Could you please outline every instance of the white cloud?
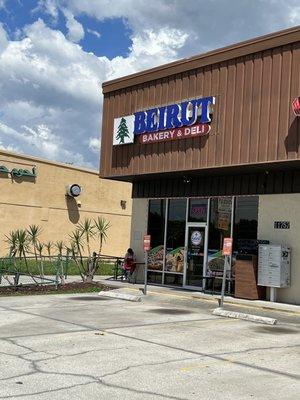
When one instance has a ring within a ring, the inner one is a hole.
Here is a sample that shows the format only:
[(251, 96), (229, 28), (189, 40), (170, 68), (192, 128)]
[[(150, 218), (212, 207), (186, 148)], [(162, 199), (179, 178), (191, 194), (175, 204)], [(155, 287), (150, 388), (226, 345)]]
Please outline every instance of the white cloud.
[(172, 57), (176, 56), (177, 50), (183, 46), (188, 36), (186, 33), (178, 29), (161, 28), (160, 30), (154, 32), (153, 30), (145, 30), (142, 35), (137, 37), (133, 37), (133, 43), (131, 48), (131, 52), (135, 54), (135, 56), (139, 57), (142, 55), (148, 55), (152, 56), (163, 55), (168, 57)]
[(135, 37), (141, 36), (145, 30), (151, 30), (155, 32), (163, 28), (168, 29), (177, 29), (188, 34), (188, 39), (185, 44), (177, 53), (177, 57), (186, 57), (205, 51), (281, 29), (291, 26), (300, 20), (295, 15), (295, 9), (299, 8), (299, 0), (246, 0), (199, 0), (186, 2), (182, 0), (163, 1), (159, 0), (123, 0), (118, 2), (117, 7), (115, 2), (110, 0), (58, 0), (58, 4), (65, 4), (76, 15), (85, 14), (103, 21), (107, 18), (124, 18), (132, 30)]
[(24, 152), (61, 161), (73, 162), (78, 165), (97, 166), (99, 155), (99, 140), (101, 125), (102, 96), (101, 83), (112, 77), (150, 67), (155, 63), (162, 63), (175, 58), (177, 49), (184, 44), (187, 35), (178, 30), (167, 31), (163, 29), (156, 32), (147, 29), (141, 37), (135, 36), (128, 57), (117, 57), (110, 61), (107, 57), (97, 57), (93, 54), (84, 52), (80, 46), (68, 40), (61, 32), (48, 28), (40, 18), (33, 24), (26, 27), (23, 33), (25, 37), (19, 40), (9, 41), (0, 58), (0, 111), (2, 115), (0, 130), (0, 139), (5, 146), (12, 142)]
[(86, 31), (91, 34), (97, 37), (98, 38), (102, 37), (101, 36), (101, 35), (98, 31), (87, 28)]
[(7, 36), (2, 24), (0, 22), (0, 55), (6, 48), (8, 44)]
[(23, 149), (28, 147), (32, 150), (28, 154), (34, 154), (40, 157), (43, 157), (54, 160), (58, 160), (64, 162), (73, 163), (79, 165), (84, 165), (92, 168), (93, 164), (85, 161), (83, 155), (77, 152), (74, 152), (63, 147), (63, 139), (60, 137), (52, 133), (50, 128), (45, 125), (38, 125), (33, 128), (25, 125), (21, 126), (21, 130), (18, 131), (0, 122), (0, 138), (2, 133), (7, 141), (8, 138), (8, 143), (13, 143), (17, 142), (20, 143), (20, 147), (16, 146), (13, 144), (4, 144), (0, 139), (0, 147), (7, 150), (12, 151), (20, 152), (20, 148)]
[(73, 14), (67, 9), (63, 9), (63, 12), (66, 19), (66, 26), (68, 30), (68, 37), (71, 41), (76, 43), (83, 39), (84, 37), (84, 30), (82, 24), (81, 24), (75, 19)]
[(60, 31), (55, 31), (45, 26), (44, 22), (39, 20), (24, 30), (26, 36), (23, 40), (10, 41), (0, 57), (0, 119), (1, 123), (0, 138), (4, 147), (12, 143), (26, 153), (64, 161), (73, 162), (78, 165), (97, 166), (99, 157), (89, 155), (89, 148), (85, 143), (86, 134), (97, 136), (100, 132), (100, 113), (102, 101), (101, 90), (101, 84), (108, 70), (107, 59), (100, 59), (91, 54), (85, 53), (78, 45), (68, 41)]
[(91, 151), (98, 155), (99, 155), (100, 149), (100, 138), (91, 137), (89, 140), (88, 146)]
[(133, 73), (139, 70), (150, 68), (155, 65), (162, 64), (176, 59), (178, 49), (180, 49), (185, 43), (188, 37), (187, 34), (179, 30), (163, 28), (155, 32), (152, 30), (145, 30), (141, 35), (132, 37), (132, 45), (128, 57), (116, 57), (110, 61), (110, 71), (107, 76), (108, 79), (112, 79), (124, 75)]
[(20, 149), (11, 144), (6, 145), (5, 146), (1, 140), (0, 141), (0, 149), (3, 150), (14, 152), (20, 152)]
[(300, 24), (300, 6), (296, 7), (294, 7), (291, 11), (289, 16), (290, 18), (291, 23), (296, 24), (294, 25)]
[(46, 13), (51, 16), (54, 22), (57, 22), (59, 13), (59, 9), (57, 4), (58, 4), (57, 0), (39, 0), (38, 3), (37, 7), (32, 11), (33, 13), (36, 12), (42, 11)]
[(36, 13), (41, 11), (49, 15), (52, 19), (54, 23), (57, 23), (59, 15), (59, 9), (63, 14), (66, 21), (66, 25), (68, 32), (67, 36), (69, 40), (76, 43), (84, 38), (84, 29), (81, 23), (80, 23), (75, 19), (74, 15), (69, 8), (64, 7), (64, 1), (54, 0), (39, 0), (37, 7), (31, 12)]

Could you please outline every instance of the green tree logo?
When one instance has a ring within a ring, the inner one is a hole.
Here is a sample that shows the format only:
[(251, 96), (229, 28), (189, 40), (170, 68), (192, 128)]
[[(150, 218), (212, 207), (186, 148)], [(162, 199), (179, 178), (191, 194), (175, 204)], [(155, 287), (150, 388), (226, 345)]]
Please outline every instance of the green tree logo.
[(130, 138), (128, 129), (126, 121), (126, 119), (122, 117), (120, 123), (118, 127), (116, 139), (117, 140), (119, 141), (119, 144), (123, 144), (125, 143), (124, 139), (127, 137)]

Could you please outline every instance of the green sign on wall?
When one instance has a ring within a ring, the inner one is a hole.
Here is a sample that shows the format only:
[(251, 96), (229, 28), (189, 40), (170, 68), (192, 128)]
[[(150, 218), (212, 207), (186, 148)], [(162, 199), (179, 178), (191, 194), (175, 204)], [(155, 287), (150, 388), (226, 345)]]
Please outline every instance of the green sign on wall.
[(37, 175), (35, 166), (34, 168), (33, 166), (31, 170), (25, 169), (14, 168), (10, 170), (5, 166), (4, 165), (0, 165), (0, 174), (2, 174), (11, 175), (11, 176), (16, 178), (27, 177), (34, 177), (34, 179)]

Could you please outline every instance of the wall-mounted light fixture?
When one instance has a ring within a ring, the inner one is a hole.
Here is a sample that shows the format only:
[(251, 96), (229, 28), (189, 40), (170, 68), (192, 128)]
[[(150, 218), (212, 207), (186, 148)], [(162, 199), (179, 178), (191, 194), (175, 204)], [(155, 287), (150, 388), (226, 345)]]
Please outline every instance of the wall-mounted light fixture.
[(66, 195), (69, 196), (73, 197), (77, 197), (81, 194), (82, 190), (82, 187), (80, 185), (76, 184), (71, 184), (66, 186)]
[(126, 209), (126, 201), (125, 200), (121, 200), (120, 203), (120, 205), (123, 210)]

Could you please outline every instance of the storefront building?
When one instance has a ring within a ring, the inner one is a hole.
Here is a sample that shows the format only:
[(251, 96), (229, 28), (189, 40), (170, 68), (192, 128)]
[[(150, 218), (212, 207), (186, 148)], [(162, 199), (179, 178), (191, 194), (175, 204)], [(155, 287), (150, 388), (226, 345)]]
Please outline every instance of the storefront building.
[[(42, 243), (63, 241), (66, 246), (70, 240), (69, 235), (76, 229), (77, 225), (87, 218), (92, 220), (101, 217), (110, 223), (110, 227), (107, 233), (108, 237), (103, 246), (103, 254), (107, 255), (123, 257), (130, 243), (131, 211), (132, 207), (131, 192), (131, 184), (120, 182), (99, 179), (98, 171), (76, 167), (72, 165), (55, 162), (43, 159), (0, 150), (0, 257), (8, 256), (9, 250), (9, 245), (6, 241), (6, 237), (10, 232), (20, 229), (28, 229), (30, 225), (38, 225), (42, 230), (39, 238)], [(71, 186), (75, 189), (80, 188), (80, 195), (73, 197), (69, 191)], [(98, 241), (91, 239), (91, 249), (98, 250)]]
[(290, 274), (282, 288), (277, 290), (277, 301), (300, 304), (300, 117), (300, 26), (118, 79), (103, 84), (104, 101), (100, 177), (133, 183), (133, 208), (131, 242), (139, 260), (143, 260), (143, 234), (150, 234), (152, 248), (148, 256), (149, 267), (148, 280), (153, 283), (204, 290), (211, 289), (222, 270), (224, 261), (222, 250), (224, 238), (233, 237), (233, 251), (231, 259), (231, 270), (228, 274), (228, 290), (239, 296), (248, 291), (249, 298), (268, 298), (270, 289), (257, 285), (258, 244), (272, 244), (285, 245), (291, 248)]

